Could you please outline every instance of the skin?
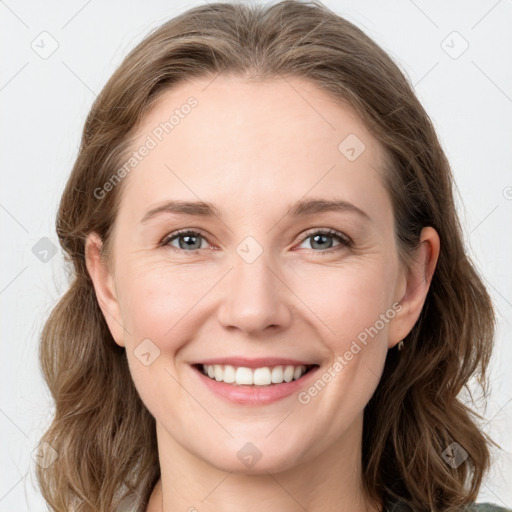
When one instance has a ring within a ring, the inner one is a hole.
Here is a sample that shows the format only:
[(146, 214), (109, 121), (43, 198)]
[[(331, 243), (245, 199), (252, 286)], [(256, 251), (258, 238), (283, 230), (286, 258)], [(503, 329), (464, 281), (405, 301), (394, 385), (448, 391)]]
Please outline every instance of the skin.
[[(162, 478), (155, 487), (147, 510), (151, 512), (189, 510), (225, 512), (270, 510), (285, 512), (338, 510), (377, 511), (380, 504), (369, 503), (361, 488), (361, 443), (363, 410), (379, 382), (388, 350), (407, 335), (420, 315), (439, 253), (439, 237), (433, 228), (425, 227), (410, 270), (400, 264), (394, 238), (392, 203), (380, 177), (384, 151), (349, 107), (336, 101), (315, 85), (303, 79), (252, 81), (238, 77), (222, 76), (185, 83), (166, 92), (142, 121), (134, 147), (139, 147), (154, 128), (193, 95), (199, 103), (124, 179), (122, 199), (115, 226), (110, 266), (99, 255), (101, 241), (94, 232), (86, 238), (87, 263), (100, 305), (116, 344), (125, 347), (131, 374), (142, 400), (155, 418)], [(235, 405), (219, 398), (199, 381), (188, 363), (220, 356), (287, 357), (320, 363), (319, 376), (350, 348), (357, 335), (373, 324), (397, 302), (402, 308), (306, 406), (298, 402), (296, 394), (265, 406)], [(369, 220), (350, 212), (323, 212), (305, 218), (287, 218), (286, 212), (291, 203), (312, 197), (347, 200), (368, 214)], [(170, 199), (212, 202), (221, 210), (221, 217), (204, 218), (164, 213), (141, 224), (145, 212)], [(181, 228), (200, 230), (197, 254), (188, 255), (183, 238), (169, 242), (177, 251), (158, 244), (168, 235)], [(350, 134), (355, 134), (367, 147), (355, 161), (349, 161), (337, 147)], [(235, 250), (246, 237), (251, 235), (264, 250), (253, 263), (243, 260)], [(133, 354), (137, 346), (148, 337), (161, 353), (148, 367)], [(263, 454), (252, 468), (241, 463), (236, 453), (249, 441)], [(353, 247), (344, 246), (334, 236), (315, 246), (313, 235), (329, 227), (353, 239)]]

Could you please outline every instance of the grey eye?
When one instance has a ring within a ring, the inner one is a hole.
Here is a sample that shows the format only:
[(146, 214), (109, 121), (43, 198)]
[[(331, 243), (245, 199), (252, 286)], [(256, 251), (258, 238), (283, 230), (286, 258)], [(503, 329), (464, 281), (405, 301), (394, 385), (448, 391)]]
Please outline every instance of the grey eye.
[[(317, 249), (324, 250), (339, 246), (340, 245), (349, 245), (348, 242), (342, 235), (335, 232), (325, 231), (319, 231), (308, 234), (303, 240), (302, 244), (307, 241), (311, 239), (310, 246), (313, 249)], [(338, 244), (334, 244), (333, 240), (338, 240)]]
[[(191, 251), (198, 250), (202, 248), (201, 243), (205, 240), (203, 236), (198, 233), (192, 232), (183, 232), (169, 237), (165, 244), (170, 246), (175, 249), (180, 249), (186, 251)], [(178, 247), (172, 243), (178, 240)]]

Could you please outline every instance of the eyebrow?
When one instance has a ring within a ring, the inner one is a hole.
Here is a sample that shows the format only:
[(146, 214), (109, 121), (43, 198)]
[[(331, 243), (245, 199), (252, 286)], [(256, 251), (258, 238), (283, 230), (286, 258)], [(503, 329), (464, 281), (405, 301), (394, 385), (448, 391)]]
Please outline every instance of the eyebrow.
[[(330, 200), (314, 199), (301, 200), (290, 206), (285, 216), (290, 217), (305, 217), (319, 213), (330, 212), (347, 212), (354, 213), (366, 219), (371, 221), (370, 216), (355, 205), (347, 201), (334, 199)], [(152, 218), (160, 214), (165, 213), (188, 215), (202, 217), (222, 217), (220, 210), (212, 203), (201, 201), (193, 202), (195, 201), (170, 200), (148, 211), (141, 220), (141, 223), (145, 223)]]

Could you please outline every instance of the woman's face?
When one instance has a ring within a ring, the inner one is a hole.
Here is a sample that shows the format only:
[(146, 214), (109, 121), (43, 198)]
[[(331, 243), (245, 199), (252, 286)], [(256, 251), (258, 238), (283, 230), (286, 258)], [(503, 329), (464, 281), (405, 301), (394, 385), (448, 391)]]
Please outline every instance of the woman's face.
[[(383, 152), (353, 111), (333, 101), (327, 94), (306, 80), (293, 79), (258, 82), (223, 76), (183, 84), (165, 93), (144, 120), (133, 148), (137, 153), (125, 168), (122, 199), (115, 225), (111, 274), (94, 274), (97, 295), (115, 341), (125, 347), (131, 373), (142, 400), (157, 421), (160, 443), (180, 448), (223, 471), (278, 471), (312, 459), (337, 445), (359, 448), (363, 410), (379, 382), (388, 348), (399, 342), (411, 329), (422, 306), (407, 307), (408, 276), (399, 264), (394, 238), (392, 206), (382, 178)], [(318, 365), (295, 382), (266, 386), (223, 383), (202, 374), (194, 365), (221, 359), (236, 372), (239, 366), (269, 367), (254, 373), (240, 370), (237, 377), (279, 378), (278, 365)], [(202, 206), (175, 208), (176, 203), (209, 203)], [(322, 201), (339, 203), (338, 208), (322, 206)], [(98, 195), (111, 192), (108, 185)]]

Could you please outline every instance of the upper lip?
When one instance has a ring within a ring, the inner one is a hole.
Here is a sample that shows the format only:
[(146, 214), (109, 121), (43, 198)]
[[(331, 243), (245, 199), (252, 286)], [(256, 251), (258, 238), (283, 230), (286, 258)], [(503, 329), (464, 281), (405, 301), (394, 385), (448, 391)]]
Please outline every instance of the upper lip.
[(236, 367), (261, 368), (261, 367), (288, 366), (288, 365), (295, 366), (314, 366), (316, 363), (301, 361), (293, 359), (281, 358), (260, 358), (250, 359), (242, 357), (227, 357), (223, 358), (216, 358), (199, 361), (191, 364), (194, 365), (202, 364), (207, 365), (230, 365)]

